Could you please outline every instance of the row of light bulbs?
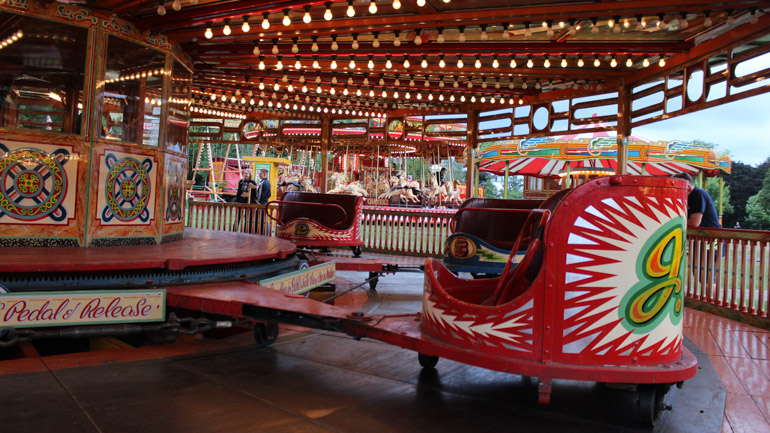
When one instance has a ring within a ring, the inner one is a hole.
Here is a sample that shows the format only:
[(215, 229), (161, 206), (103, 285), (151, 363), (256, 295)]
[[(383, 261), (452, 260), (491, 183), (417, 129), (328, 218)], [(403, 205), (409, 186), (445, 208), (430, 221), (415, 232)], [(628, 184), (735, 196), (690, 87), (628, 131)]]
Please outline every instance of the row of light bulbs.
[[(287, 67), (283, 62), (283, 57), (278, 55), (274, 66), (275, 70), (282, 70)], [(509, 62), (509, 67), (514, 68), (518, 67), (517, 55), (511, 54)], [(618, 54), (611, 54), (609, 62), (613, 68), (618, 66)], [(527, 68), (534, 68), (534, 54), (528, 54), (526, 64)], [(457, 56), (456, 66), (460, 69), (465, 67), (464, 55)], [(631, 54), (626, 54), (625, 67), (632, 67), (635, 63)], [(499, 54), (494, 54), (491, 66), (496, 69), (500, 67)], [(258, 66), (258, 70), (266, 70), (265, 57), (260, 54)], [(293, 68), (300, 71), (303, 67), (300, 56), (296, 56)], [(561, 54), (559, 65), (565, 69), (569, 64), (566, 58), (566, 54)], [(473, 66), (479, 70), (483, 65), (481, 61), (481, 55), (477, 54)], [(368, 55), (367, 67), (372, 71), (375, 67), (373, 55)], [(550, 55), (544, 55), (543, 66), (548, 69), (552, 64)], [(601, 64), (600, 54), (593, 54), (593, 65), (598, 68)], [(350, 55), (350, 61), (347, 65), (348, 69), (356, 69), (355, 55)], [(444, 54), (440, 54), (438, 66), (443, 69), (447, 66)], [(385, 69), (392, 69), (393, 65), (390, 53), (386, 57)], [(412, 66), (408, 55), (404, 55), (403, 68), (408, 69)], [(423, 55), (419, 66), (424, 69), (428, 67), (427, 55)], [(582, 54), (578, 54), (577, 66), (581, 68), (586, 64)], [(335, 71), (339, 66), (336, 58), (333, 54), (330, 68)], [(645, 54), (641, 63), (644, 68), (650, 65), (649, 55)], [(320, 69), (318, 57), (314, 55), (312, 69)], [(665, 59), (660, 55), (660, 66), (665, 66)]]
[[(673, 25), (677, 25), (682, 29), (688, 28), (690, 14), (682, 11), (675, 20), (666, 21), (663, 13), (651, 16), (639, 15), (633, 18), (623, 18), (617, 15), (606, 20), (606, 30), (618, 34), (624, 29), (629, 29), (635, 20), (635, 30), (640, 31), (650, 30), (650, 23), (655, 22), (654, 27), (658, 30), (663, 30)], [(563, 29), (569, 25), (568, 32), (573, 36), (583, 27), (574, 18), (567, 21), (544, 20), (540, 25), (545, 30), (548, 37), (554, 36), (555, 28)], [(526, 20), (523, 25), (525, 39), (533, 36), (533, 31), (538, 25)], [(515, 28), (515, 24), (504, 23), (500, 25), (502, 29), (502, 39), (510, 39), (509, 29)], [(599, 33), (602, 26), (598, 17), (591, 17), (591, 33)], [(231, 18), (224, 19), (223, 35), (228, 36), (232, 35)], [(708, 28), (713, 24), (710, 9), (703, 12), (704, 18), (703, 25)], [(210, 39), (214, 36), (213, 29), (213, 22), (208, 21), (204, 33), (205, 38)], [(485, 41), (489, 39), (487, 28), (492, 25), (483, 24), (478, 27), (481, 29), (480, 40)], [(758, 21), (759, 9), (751, 7), (749, 20), (753, 25)], [(245, 14), (241, 27), (242, 33), (249, 33), (251, 27), (249, 23), (249, 16)], [(264, 11), (261, 27), (267, 31), (271, 25), (268, 19), (270, 13)], [(419, 28), (413, 42), (417, 45), (421, 45), (426, 39)], [(462, 43), (466, 41), (465, 26), (459, 26), (458, 42)], [(440, 26), (436, 40), (439, 43), (445, 43), (444, 28)], [(727, 25), (733, 25), (735, 20), (733, 9), (728, 9)], [(283, 26), (290, 26), (289, 9), (284, 9)], [(400, 46), (401, 42), (400, 31), (396, 31), (393, 42), (395, 46)], [(310, 23), (309, 6), (305, 6), (304, 23)], [(348, 16), (353, 17), (356, 13), (352, 7), (352, 0), (349, 0)], [(325, 15), (328, 20), (332, 20), (329, 1)], [(372, 44), (376, 49), (380, 44), (377, 34)], [(358, 43), (354, 34), (353, 49), (357, 49)], [(336, 35), (332, 35), (335, 39), (331, 50), (336, 50)], [(373, 0), (370, 5), (376, 5)]]
[[(378, 118), (384, 118), (387, 116), (383, 112), (371, 110), (355, 110), (332, 107), (325, 107), (301, 104), (285, 102), (285, 103), (268, 101), (265, 105), (261, 100), (259, 106), (269, 109), (301, 111), (301, 112), (333, 114)], [(200, 107), (194, 105), (191, 109), (192, 113), (197, 113), (222, 117), (242, 119), (246, 119), (246, 115), (239, 113), (208, 108), (202, 104)], [(262, 108), (257, 108), (257, 111), (262, 111)], [(251, 107), (248, 111), (255, 111)]]
[(122, 75), (116, 78), (108, 79), (104, 81), (104, 84), (111, 84), (116, 82), (120, 82), (136, 80), (156, 76), (170, 75), (172, 73), (164, 69), (154, 69), (156, 70), (151, 70)]
[[(310, 12), (311, 6), (307, 4), (304, 8), (304, 12), (302, 20), (305, 24), (309, 24), (313, 21)], [(326, 21), (333, 20), (333, 15), (331, 10), (332, 2), (326, 2), (323, 16)], [(287, 8), (283, 10), (282, 24), (286, 27), (291, 25), (292, 21), (289, 15), (291, 10)], [(261, 25), (262, 29), (266, 30), (270, 29), (269, 12), (263, 12)], [(248, 33), (252, 27), (249, 22), (250, 16), (245, 14), (241, 28), (244, 33)], [(353, 0), (347, 0), (348, 4), (346, 11), (347, 17), (351, 18), (355, 16), (356, 12), (353, 6)], [(228, 37), (232, 32), (230, 25), (230, 19), (228, 18), (224, 20), (223, 34)], [(368, 8), (369, 14), (376, 14), (378, 10), (376, 0), (371, 0)], [(213, 38), (213, 32), (211, 29), (212, 23), (207, 21), (207, 27), (204, 36), (208, 39)], [(400, 9), (402, 5), (400, 0), (394, 0), (392, 4), (394, 10)], [(165, 8), (162, 3), (158, 8), (158, 15), (165, 15)], [(421, 7), (426, 6), (426, 0), (417, 0), (416, 4)], [(450, 3), (452, 0), (441, 0), (445, 3)], [(174, 5), (178, 4), (179, 0), (174, 0)], [(175, 11), (180, 9), (174, 7)]]
[(10, 36), (0, 41), (0, 49), (2, 49), (16, 42), (24, 37), (23, 31), (20, 29), (14, 33)]
[(246, 115), (241, 113), (231, 112), (211, 109), (205, 107), (191, 106), (191, 112), (201, 114), (219, 117), (223, 118), (240, 119), (246, 119)]

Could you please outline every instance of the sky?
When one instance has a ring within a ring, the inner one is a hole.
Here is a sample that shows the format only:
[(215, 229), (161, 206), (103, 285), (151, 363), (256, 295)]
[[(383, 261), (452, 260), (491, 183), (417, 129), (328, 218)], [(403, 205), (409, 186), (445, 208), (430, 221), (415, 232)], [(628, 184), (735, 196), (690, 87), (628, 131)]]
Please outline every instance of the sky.
[(680, 140), (685, 141), (699, 140), (717, 144), (720, 149), (725, 149), (729, 151), (733, 162), (738, 161), (752, 165), (760, 164), (770, 156), (770, 94), (764, 94), (712, 108), (632, 129), (632, 134), (654, 141)]

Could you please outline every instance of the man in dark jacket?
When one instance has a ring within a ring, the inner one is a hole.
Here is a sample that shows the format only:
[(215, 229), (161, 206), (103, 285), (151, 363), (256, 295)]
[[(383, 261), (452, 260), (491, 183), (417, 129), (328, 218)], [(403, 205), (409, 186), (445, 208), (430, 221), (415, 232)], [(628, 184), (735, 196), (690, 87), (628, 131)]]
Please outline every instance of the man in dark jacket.
[(271, 187), (270, 183), (268, 179), (268, 170), (264, 169), (260, 169), (259, 174), (260, 182), (257, 191), (257, 203), (261, 205), (266, 205), (271, 197)]
[(688, 226), (693, 227), (721, 228), (717, 211), (713, 201), (709, 194), (704, 190), (694, 186), (693, 178), (687, 173), (679, 173), (671, 177), (687, 180), (689, 193), (688, 198)]

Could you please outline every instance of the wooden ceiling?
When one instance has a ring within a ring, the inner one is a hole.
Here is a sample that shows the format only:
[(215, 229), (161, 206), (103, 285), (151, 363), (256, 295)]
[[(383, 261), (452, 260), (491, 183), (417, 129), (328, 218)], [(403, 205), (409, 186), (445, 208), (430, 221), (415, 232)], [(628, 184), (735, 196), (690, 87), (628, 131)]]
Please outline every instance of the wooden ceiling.
[[(469, 104), (484, 106), (507, 106), (539, 98), (555, 89), (564, 93), (615, 88), (623, 77), (658, 67), (661, 59), (688, 54), (693, 47), (740, 26), (752, 26), (770, 5), (770, 1), (648, 0), (603, 1), (505, 0), (354, 0), (334, 1), (268, 0), (182, 1), (177, 11), (173, 1), (97, 0), (85, 2), (89, 7), (105, 9), (144, 28), (164, 33), (184, 48), (195, 60), (194, 83), (197, 95), (232, 98), (238, 91), (238, 98), (255, 99), (255, 104), (275, 102), (321, 105), (330, 108), (366, 108), (370, 110), (454, 112), (467, 110)], [(159, 5), (164, 4), (165, 14), (158, 15)], [(248, 32), (241, 27), (248, 20)], [(231, 34), (224, 33), (227, 24)]]

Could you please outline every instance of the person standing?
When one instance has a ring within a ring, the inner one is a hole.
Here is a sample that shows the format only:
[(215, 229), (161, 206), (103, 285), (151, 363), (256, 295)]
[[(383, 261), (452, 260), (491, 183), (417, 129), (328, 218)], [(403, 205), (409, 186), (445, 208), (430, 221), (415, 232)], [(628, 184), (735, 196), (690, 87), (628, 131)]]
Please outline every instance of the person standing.
[[(244, 169), (242, 173), (242, 177), (237, 186), (237, 195), (235, 201), (236, 203), (247, 204), (256, 203), (258, 185), (251, 177), (251, 173), (248, 169)], [(251, 233), (253, 230), (253, 210), (247, 207), (236, 208), (237, 216), (237, 220), (233, 231), (241, 231), (240, 228), (242, 217), (245, 213), (246, 217), (246, 226), (242, 231)]]
[(236, 202), (239, 203), (255, 203), (257, 195), (256, 193), (258, 187), (256, 182), (251, 177), (251, 173), (248, 169), (244, 169), (242, 173), (242, 177), (238, 184)]
[(266, 205), (271, 197), (271, 187), (270, 183), (268, 179), (268, 169), (260, 169), (259, 174), (260, 182), (257, 191), (257, 203), (261, 205)]
[(708, 192), (703, 189), (694, 186), (693, 178), (687, 173), (676, 173), (672, 177), (688, 181), (688, 198), (687, 202), (688, 208), (688, 226), (692, 227), (713, 228), (721, 228), (717, 211), (713, 201)]

